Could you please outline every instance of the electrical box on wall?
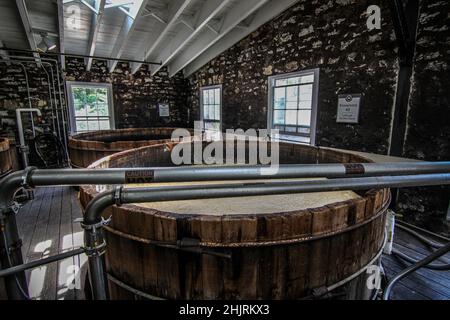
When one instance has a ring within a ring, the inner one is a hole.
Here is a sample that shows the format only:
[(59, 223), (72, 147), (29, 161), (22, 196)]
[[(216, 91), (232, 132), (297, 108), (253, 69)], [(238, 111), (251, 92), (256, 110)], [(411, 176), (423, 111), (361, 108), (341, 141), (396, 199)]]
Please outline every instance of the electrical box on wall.
[(344, 95), (339, 95), (338, 98), (337, 123), (344, 123), (355, 124), (359, 123), (360, 104), (362, 95), (360, 94), (348, 94)]

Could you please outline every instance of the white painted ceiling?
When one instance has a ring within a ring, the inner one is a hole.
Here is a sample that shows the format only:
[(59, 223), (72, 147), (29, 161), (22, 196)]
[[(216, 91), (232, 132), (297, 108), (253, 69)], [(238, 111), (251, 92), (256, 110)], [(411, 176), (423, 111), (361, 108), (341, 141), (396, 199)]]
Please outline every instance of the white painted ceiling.
[[(7, 48), (35, 49), (43, 33), (59, 44), (57, 50), (70, 54), (91, 55), (112, 58), (159, 62), (168, 67), (171, 76), (182, 70), (187, 76), (255, 30), (294, 4), (297, 0), (0, 0), (0, 40)], [(141, 67), (141, 63), (130, 63), (134, 73)], [(109, 61), (109, 68), (111, 72), (115, 69), (117, 62)], [(154, 64), (151, 69), (154, 74), (162, 67)], [(86, 68), (90, 68), (93, 59), (86, 59)]]

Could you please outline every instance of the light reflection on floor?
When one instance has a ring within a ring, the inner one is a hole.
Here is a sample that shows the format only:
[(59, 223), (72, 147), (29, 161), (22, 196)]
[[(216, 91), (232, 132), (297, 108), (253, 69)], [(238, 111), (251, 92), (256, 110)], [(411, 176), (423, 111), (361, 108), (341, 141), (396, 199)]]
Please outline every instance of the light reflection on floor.
[[(57, 300), (74, 299), (73, 294), (69, 296), (69, 290), (82, 290), (82, 280), (84, 275), (82, 271), (84, 266), (87, 261), (87, 257), (84, 253), (83, 255), (73, 257), (62, 260), (59, 262), (53, 262), (58, 264), (56, 281), (57, 281)], [(47, 274), (49, 270), (48, 265), (30, 270), (28, 280), (28, 286), (30, 297), (33, 299), (39, 300), (43, 299), (42, 295), (44, 287), (46, 281), (50, 281), (52, 280), (47, 278), (51, 275)], [(59, 253), (65, 252), (83, 246), (83, 231), (72, 234), (67, 234), (63, 236), (60, 246)], [(57, 252), (49, 252), (53, 241), (47, 240), (37, 244), (31, 254), (38, 259), (46, 258), (51, 255), (57, 254)]]

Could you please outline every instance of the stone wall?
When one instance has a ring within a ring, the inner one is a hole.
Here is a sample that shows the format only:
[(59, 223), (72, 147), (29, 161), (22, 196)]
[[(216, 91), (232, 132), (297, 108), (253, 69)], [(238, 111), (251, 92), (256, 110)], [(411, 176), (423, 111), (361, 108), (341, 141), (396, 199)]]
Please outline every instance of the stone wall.
[[(366, 23), (368, 18), (366, 12), (369, 5), (376, 4), (380, 6), (384, 15), (389, 15), (389, 9), (384, 1), (360, 1), (352, 0), (318, 1), (303, 0), (260, 28), (228, 50), (211, 61), (190, 77), (191, 91), (190, 101), (194, 118), (199, 119), (199, 91), (201, 86), (216, 84), (223, 84), (223, 129), (236, 128), (267, 128), (268, 88), (268, 77), (272, 75), (315, 68), (320, 68), (317, 142), (318, 146), (327, 146), (386, 154), (389, 143), (391, 117), (396, 88), (397, 66), (396, 48), (393, 30), (388, 17), (383, 18), (381, 30), (368, 30)], [(356, 125), (336, 124), (338, 94), (363, 93), (360, 123)]]
[[(404, 156), (421, 160), (438, 161), (450, 161), (450, 155), (450, 6), (450, 1), (428, 0), (421, 1), (414, 69), (408, 115), (408, 124), (404, 152)], [(406, 189), (401, 192), (399, 206), (404, 214), (427, 225), (432, 224), (439, 225), (442, 218), (446, 214), (450, 199), (450, 187), (436, 187), (434, 188), (424, 188)]]
[[(13, 140), (16, 138), (16, 117), (15, 110), (18, 108), (28, 108), (31, 104), (31, 107), (40, 109), (43, 113), (43, 117), (50, 126), (51, 122), (51, 111), (48, 84), (53, 82), (50, 76), (50, 69), (47, 65), (45, 66), (50, 78), (39, 68), (35, 64), (23, 62), (23, 68), (20, 64), (12, 63), (8, 64), (4, 63), (0, 63), (0, 136), (5, 136)], [(29, 117), (23, 116), (24, 128), (30, 128), (30, 124)], [(29, 91), (27, 88), (27, 77), (28, 83)]]
[[(164, 68), (155, 76), (151, 77), (145, 66), (133, 76), (127, 64), (119, 63), (114, 73), (109, 73), (106, 63), (94, 61), (90, 72), (86, 72), (84, 62), (79, 59), (68, 59), (66, 63), (66, 71), (62, 78), (61, 85), (64, 80), (72, 81), (112, 83), (113, 87), (116, 128), (127, 128), (169, 126), (186, 126), (187, 112), (187, 82), (180, 74), (170, 79), (167, 72)], [(1, 118), (0, 131), (0, 136), (6, 136), (14, 140), (16, 133), (15, 109), (19, 107), (28, 107), (28, 94), (26, 80), (28, 76), (31, 106), (43, 110), (43, 120), (50, 126), (52, 122), (51, 117), (51, 108), (48, 87), (48, 82), (46, 74), (34, 64), (26, 64), (26, 74), (19, 64), (2, 64), (0, 66), (0, 114)], [(158, 108), (158, 103), (168, 103), (170, 107), (170, 117), (164, 118), (159, 117)], [(25, 129), (30, 127), (25, 116)]]
[[(142, 67), (134, 76), (126, 63), (119, 63), (113, 73), (109, 73), (106, 62), (94, 61), (93, 65), (90, 72), (86, 72), (84, 62), (79, 59), (71, 59), (66, 64), (66, 69), (65, 80), (70, 81), (111, 83), (113, 87), (116, 128), (142, 128), (162, 126), (186, 126), (187, 112), (187, 82), (180, 73), (175, 76), (170, 78), (166, 69), (164, 67), (156, 76), (151, 76), (146, 67)], [(160, 117), (158, 110), (158, 103), (168, 103), (170, 107), (170, 117)]]

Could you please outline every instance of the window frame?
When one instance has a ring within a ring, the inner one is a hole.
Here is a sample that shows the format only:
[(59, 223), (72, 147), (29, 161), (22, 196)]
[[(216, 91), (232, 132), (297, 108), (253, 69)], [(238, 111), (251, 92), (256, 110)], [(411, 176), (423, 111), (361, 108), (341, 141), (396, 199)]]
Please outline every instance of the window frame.
[[(76, 127), (76, 121), (74, 97), (72, 91), (73, 87), (82, 87), (103, 88), (107, 88), (108, 105), (110, 128), (109, 130), (113, 130), (116, 129), (115, 122), (114, 106), (113, 93), (113, 88), (111, 83), (100, 83), (84, 82), (70, 81), (66, 81), (66, 88), (68, 99), (69, 115), (70, 119), (70, 130), (72, 135), (79, 133), (92, 132), (88, 130), (81, 132), (77, 132)], [(94, 131), (106, 131), (98, 129)]]
[[(205, 126), (204, 111), (204, 91), (209, 90), (219, 89), (220, 91), (220, 116), (219, 127), (219, 131), (217, 132), (222, 132), (223, 128), (223, 119), (223, 86), (224, 85), (220, 84), (218, 85), (206, 86), (200, 87), (200, 120), (202, 124), (202, 132), (206, 132)], [(205, 120), (208, 122), (214, 122), (211, 120)], [(209, 131), (211, 131), (210, 128)]]
[[(270, 134), (274, 127), (274, 108), (275, 84), (276, 80), (278, 80), (295, 77), (302, 77), (306, 76), (313, 75), (314, 77), (312, 92), (311, 110), (310, 131), (310, 135), (290, 132), (280, 131), (280, 135), (302, 137), (309, 138), (310, 140), (309, 144), (314, 146), (316, 143), (317, 117), (318, 113), (318, 103), (319, 81), (320, 71), (319, 67), (314, 69), (311, 69), (294, 72), (280, 74), (268, 77), (268, 107), (267, 128)], [(290, 85), (293, 86), (300, 86), (298, 85)], [(300, 109), (296, 109), (297, 111)]]

